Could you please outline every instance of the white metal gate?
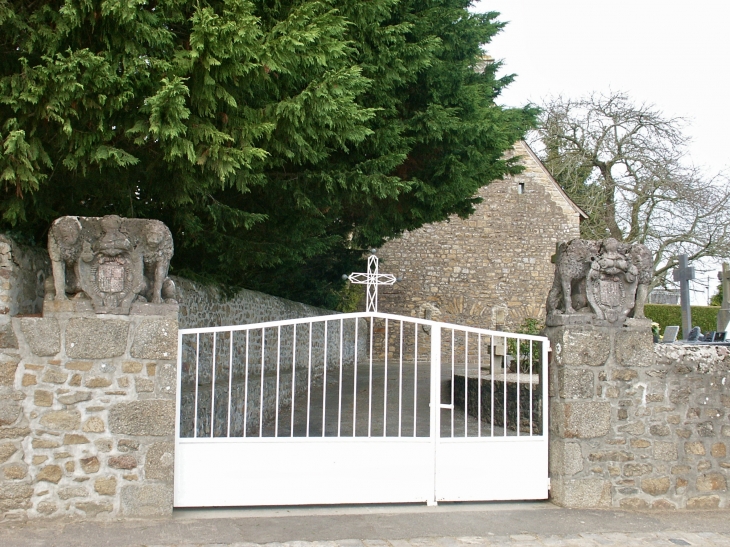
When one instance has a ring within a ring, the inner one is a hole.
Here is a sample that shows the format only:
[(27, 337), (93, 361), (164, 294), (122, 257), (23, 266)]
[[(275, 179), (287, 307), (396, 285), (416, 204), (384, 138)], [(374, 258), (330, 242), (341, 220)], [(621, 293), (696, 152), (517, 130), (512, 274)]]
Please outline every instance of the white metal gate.
[(372, 312), (325, 316), (230, 327), (179, 330), (177, 409), (174, 506), (179, 507), (235, 506), (454, 501), (545, 499), (548, 493), (547, 370), (548, 340), (543, 337), (507, 333)]

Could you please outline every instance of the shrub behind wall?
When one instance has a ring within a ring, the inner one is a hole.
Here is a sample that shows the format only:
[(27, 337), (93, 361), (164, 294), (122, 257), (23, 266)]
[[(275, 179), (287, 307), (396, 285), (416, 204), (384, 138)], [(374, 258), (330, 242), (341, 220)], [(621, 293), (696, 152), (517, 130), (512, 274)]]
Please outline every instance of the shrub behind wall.
[[(645, 313), (646, 317), (660, 324), (660, 333), (663, 334), (667, 325), (678, 325), (680, 328), (678, 339), (682, 339), (684, 335), (682, 331), (681, 306), (677, 305), (649, 304), (645, 304)], [(716, 324), (719, 307), (709, 306), (691, 306), (692, 318), (692, 326), (699, 326), (703, 333), (716, 330)]]

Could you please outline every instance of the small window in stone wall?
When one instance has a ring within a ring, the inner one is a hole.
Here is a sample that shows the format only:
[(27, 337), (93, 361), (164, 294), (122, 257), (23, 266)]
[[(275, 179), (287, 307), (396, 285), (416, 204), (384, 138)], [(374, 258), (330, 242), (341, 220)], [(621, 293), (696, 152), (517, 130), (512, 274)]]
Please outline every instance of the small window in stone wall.
[(524, 182), (520, 182), (518, 185), (518, 194), (524, 194), (525, 187), (525, 183)]

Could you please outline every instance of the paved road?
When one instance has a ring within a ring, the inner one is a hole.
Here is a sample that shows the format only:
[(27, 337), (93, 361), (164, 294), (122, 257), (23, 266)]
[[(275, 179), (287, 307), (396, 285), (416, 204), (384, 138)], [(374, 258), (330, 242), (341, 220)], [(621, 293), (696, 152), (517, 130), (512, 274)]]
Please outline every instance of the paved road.
[(235, 547), (417, 547), (530, 546), (730, 546), (730, 511), (684, 512), (640, 512), (584, 510), (565, 510), (544, 502), (530, 503), (457, 504), (434, 507), (416, 506), (380, 506), (362, 507), (223, 510), (178, 510), (171, 518), (98, 522), (61, 520), (61, 521), (0, 522), (0, 546), (5, 547)]

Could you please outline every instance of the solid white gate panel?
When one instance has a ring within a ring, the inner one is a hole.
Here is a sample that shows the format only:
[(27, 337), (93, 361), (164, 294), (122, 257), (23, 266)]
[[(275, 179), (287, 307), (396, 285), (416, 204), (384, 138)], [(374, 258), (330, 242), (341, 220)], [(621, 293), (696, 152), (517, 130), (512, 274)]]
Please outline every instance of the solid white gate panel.
[(475, 501), (547, 499), (548, 495), (548, 444), (544, 438), (512, 438), (503, 439), (495, 438), (471, 438), (465, 439), (443, 438), (439, 439), (436, 457), (436, 501)]
[(175, 457), (175, 476), (185, 478), (175, 481), (174, 506), (179, 507), (241, 506), (366, 503), (423, 502), (432, 499), (433, 481), (426, 480), (433, 475), (433, 446), (429, 438), (403, 439), (364, 438), (360, 439), (293, 439), (244, 439), (225, 439), (179, 440)]

